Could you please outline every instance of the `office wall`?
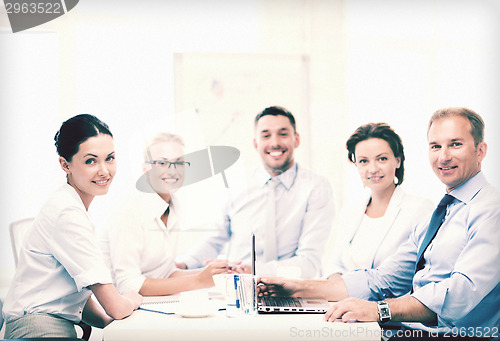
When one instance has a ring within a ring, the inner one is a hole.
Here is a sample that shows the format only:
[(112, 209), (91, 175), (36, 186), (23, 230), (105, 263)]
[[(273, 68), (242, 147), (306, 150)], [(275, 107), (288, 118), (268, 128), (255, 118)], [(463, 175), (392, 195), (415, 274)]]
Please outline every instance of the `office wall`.
[[(130, 1), (110, 2), (86, 0), (62, 17), (29, 31), (11, 34), (4, 10), (0, 6), (0, 68), (2, 91), (0, 95), (1, 125), (1, 152), (4, 162), (0, 184), (2, 191), (0, 211), (0, 286), (8, 282), (13, 270), (7, 225), (13, 220), (35, 215), (49, 194), (65, 178), (58, 167), (52, 139), (62, 120), (79, 113), (95, 113), (113, 128), (119, 160), (119, 171), (109, 195), (95, 200), (92, 212), (100, 224), (117, 199), (124, 195), (140, 173), (140, 157), (145, 135), (151, 126), (174, 127), (175, 118), (173, 54), (186, 52), (300, 55), (309, 56), (308, 107), (310, 121), (303, 124), (302, 138), (308, 140), (307, 158), (299, 161), (330, 178), (334, 186), (337, 207), (363, 191), (354, 167), (347, 163), (344, 148), (345, 140), (358, 125), (371, 121), (385, 121), (391, 124), (404, 140), (407, 159), (407, 190), (437, 200), (444, 188), (433, 176), (427, 161), (426, 126), (429, 115), (442, 106), (466, 105), (482, 114), (487, 124), (486, 138), (490, 148), (483, 167), (490, 181), (500, 188), (500, 182), (494, 175), (498, 165), (499, 138), (494, 129), (499, 126), (499, 37), (500, 9), (496, 1), (435, 0), (409, 1), (304, 0), (274, 1)], [(213, 186), (220, 186), (220, 179), (213, 178)]]
[(394, 1), (377, 1), (366, 4), (360, 1), (347, 1), (346, 6), (346, 33), (349, 46), (346, 57), (347, 63), (347, 114), (350, 130), (366, 121), (385, 121), (391, 124), (402, 137), (407, 155), (406, 168), (406, 185), (410, 190), (428, 195), (435, 199), (441, 197), (442, 187), (428, 166), (426, 144), (426, 127), (429, 117), (436, 109), (448, 106), (467, 106), (481, 114), (487, 123), (486, 139), (490, 146), (489, 154), (483, 164), (490, 181), (498, 186), (499, 182), (493, 175), (495, 167), (499, 164), (499, 140), (495, 131), (500, 125), (498, 113), (498, 91), (500, 83), (497, 76), (500, 66), (498, 61), (500, 28), (498, 21), (500, 14), (500, 4), (490, 1), (478, 3), (470, 1), (425, 1), (416, 3), (405, 1), (396, 6)]

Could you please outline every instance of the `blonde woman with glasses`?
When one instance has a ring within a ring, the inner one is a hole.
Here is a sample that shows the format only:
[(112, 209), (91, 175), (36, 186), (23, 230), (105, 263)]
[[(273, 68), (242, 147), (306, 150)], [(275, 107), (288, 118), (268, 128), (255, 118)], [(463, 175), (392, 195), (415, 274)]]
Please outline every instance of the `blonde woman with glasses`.
[(132, 290), (146, 296), (168, 295), (213, 286), (212, 275), (229, 271), (227, 260), (217, 260), (204, 268), (193, 270), (181, 270), (175, 267), (175, 258), (178, 245), (178, 234), (181, 229), (182, 219), (177, 214), (177, 202), (175, 193), (183, 186), (187, 167), (196, 167), (183, 159), (184, 143), (180, 136), (164, 132), (156, 135), (148, 144), (144, 152), (143, 175), (137, 184), (137, 190), (129, 197), (111, 214), (104, 236), (102, 246), (111, 268), (114, 281), (118, 288)]

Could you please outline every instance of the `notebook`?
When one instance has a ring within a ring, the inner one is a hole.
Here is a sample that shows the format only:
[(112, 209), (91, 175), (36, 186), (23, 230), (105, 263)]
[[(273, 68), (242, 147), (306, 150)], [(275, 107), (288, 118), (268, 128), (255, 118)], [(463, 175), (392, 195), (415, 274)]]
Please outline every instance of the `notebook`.
[[(257, 297), (257, 310), (259, 314), (274, 313), (325, 313), (330, 308), (330, 304), (324, 299), (293, 297), (265, 296)], [(252, 274), (255, 275), (255, 236), (252, 232), (251, 238), (252, 238), (251, 242), (252, 248), (251, 253), (252, 265)], [(255, 294), (257, 295), (257, 290)]]

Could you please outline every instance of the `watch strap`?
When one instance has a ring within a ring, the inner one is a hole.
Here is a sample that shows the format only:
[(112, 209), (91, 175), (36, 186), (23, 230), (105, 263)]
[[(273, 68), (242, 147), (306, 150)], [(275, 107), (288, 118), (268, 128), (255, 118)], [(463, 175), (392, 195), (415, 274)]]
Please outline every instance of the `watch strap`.
[(385, 323), (383, 322), (387, 322), (391, 320), (391, 314), (389, 306), (387, 302), (383, 301), (377, 301), (377, 306), (379, 318), (380, 322)]

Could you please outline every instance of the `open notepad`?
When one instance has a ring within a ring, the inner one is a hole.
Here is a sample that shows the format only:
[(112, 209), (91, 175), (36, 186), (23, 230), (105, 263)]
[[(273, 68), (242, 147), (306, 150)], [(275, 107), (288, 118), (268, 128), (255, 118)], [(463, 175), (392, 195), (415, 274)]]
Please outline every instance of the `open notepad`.
[(226, 307), (224, 300), (216, 299), (210, 299), (207, 304), (202, 304), (192, 305), (184, 303), (181, 303), (181, 298), (179, 294), (175, 295), (144, 297), (143, 302), (139, 309), (154, 313), (159, 313), (169, 315), (177, 315), (185, 317), (201, 317), (213, 315), (218, 311)]
[(175, 295), (159, 296), (144, 296), (143, 298), (143, 302), (141, 306), (144, 305), (148, 306), (155, 305), (164, 304), (179, 303), (180, 295), (178, 294), (173, 294)]

